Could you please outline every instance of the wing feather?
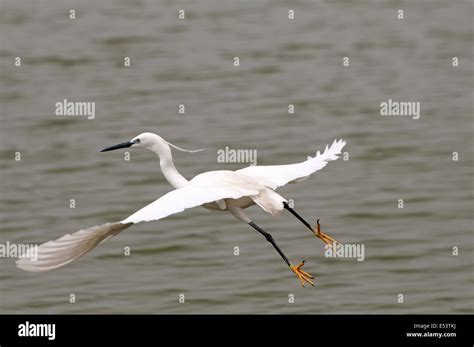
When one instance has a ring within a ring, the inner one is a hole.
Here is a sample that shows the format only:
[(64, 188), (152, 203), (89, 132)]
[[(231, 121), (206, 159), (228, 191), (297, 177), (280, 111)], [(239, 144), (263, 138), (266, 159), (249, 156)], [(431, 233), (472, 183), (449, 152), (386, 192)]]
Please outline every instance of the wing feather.
[[(260, 187), (256, 186), (245, 176), (241, 176), (232, 172), (213, 172), (200, 175), (193, 184), (171, 191), (138, 211), (119, 223), (109, 223), (78, 231), (72, 234), (67, 234), (54, 241), (48, 241), (20, 257), (16, 262), (17, 266), (25, 271), (40, 272), (55, 269), (63, 266), (81, 257), (109, 238), (115, 235), (135, 223), (158, 220), (196, 206), (215, 201), (228, 198), (238, 199), (243, 196), (250, 196), (257, 195)], [(240, 177), (243, 184), (239, 185), (235, 184)]]
[(138, 223), (161, 219), (173, 214), (181, 212), (186, 209), (223, 199), (237, 199), (244, 196), (258, 195), (259, 189), (248, 187), (246, 188), (235, 185), (225, 184), (218, 185), (217, 184), (193, 184), (171, 191), (155, 201), (136, 212), (120, 223)]
[(243, 174), (258, 180), (259, 183), (269, 188), (276, 189), (289, 183), (293, 183), (300, 182), (306, 179), (315, 172), (325, 167), (329, 161), (337, 160), (346, 142), (341, 139), (340, 141), (335, 140), (331, 146), (326, 146), (325, 151), (321, 154), (318, 150), (315, 157), (310, 157), (305, 161), (300, 163), (285, 165), (257, 166), (250, 166), (235, 172)]
[(26, 271), (39, 272), (55, 269), (63, 266), (79, 258), (90, 251), (105, 240), (117, 234), (132, 224), (112, 223), (108, 223), (103, 225), (90, 228), (78, 231), (72, 234), (67, 234), (56, 240), (44, 243), (36, 248), (31, 248), (16, 261), (16, 266)]

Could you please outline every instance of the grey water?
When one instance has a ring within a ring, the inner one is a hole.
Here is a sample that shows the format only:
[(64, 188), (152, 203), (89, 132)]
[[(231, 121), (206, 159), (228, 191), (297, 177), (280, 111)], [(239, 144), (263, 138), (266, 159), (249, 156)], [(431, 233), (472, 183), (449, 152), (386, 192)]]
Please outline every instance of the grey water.
[[(174, 153), (175, 166), (187, 178), (209, 170), (234, 170), (249, 164), (217, 162), (217, 151), (225, 148), (258, 150), (258, 165), (297, 163), (341, 137), (347, 141), (347, 158), (333, 162), (306, 181), (285, 187), (278, 192), (295, 203), (295, 209), (313, 224), (320, 217), (324, 231), (344, 243), (364, 244), (365, 260), (326, 258), (323, 243), (286, 211), (274, 218), (255, 206), (247, 211), (252, 219), (271, 234), (293, 263), (306, 259), (305, 270), (315, 275), (316, 287), (303, 288), (268, 242), (251, 228), (228, 215), (195, 208), (157, 222), (135, 225), (65, 268), (43, 273), (28, 273), (16, 268), (12, 258), (0, 258), (0, 313), (473, 313), (473, 1), (292, 1), (150, 1), (25, 1), (1, 0), (0, 243), (43, 243), (79, 229), (121, 220), (172, 189), (159, 171), (158, 159), (151, 153), (131, 150), (129, 162), (122, 151), (99, 153), (101, 148), (131, 139), (143, 131), (155, 132), (172, 143), (188, 149), (205, 148), (203, 153)], [(55, 104), (64, 100), (95, 102), (95, 117), (55, 115)], [(420, 102), (420, 117), (380, 115), (380, 104), (389, 100)], [(179, 9), (185, 9), (185, 19), (178, 19)], [(124, 66), (124, 57), (130, 57), (130, 67)], [(178, 113), (180, 104), (185, 105), (185, 114)], [(349, 57), (349, 66), (343, 66), (343, 57)], [(294, 105), (294, 114), (288, 113), (288, 105)], [(239, 57), (240, 66), (234, 66), (234, 57)], [(70, 10), (75, 9), (75, 19), (70, 19)], [(287, 18), (292, 8), (295, 18)]]

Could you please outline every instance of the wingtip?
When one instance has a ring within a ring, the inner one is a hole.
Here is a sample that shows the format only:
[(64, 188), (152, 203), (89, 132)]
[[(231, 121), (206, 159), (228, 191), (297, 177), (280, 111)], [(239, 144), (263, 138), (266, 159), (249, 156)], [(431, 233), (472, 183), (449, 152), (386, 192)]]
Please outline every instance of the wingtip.
[(333, 146), (340, 146), (341, 150), (346, 144), (346, 141), (345, 140), (341, 138), (342, 139), (336, 139), (332, 145)]
[(26, 258), (21, 258), (15, 261), (16, 267), (22, 270), (30, 272), (40, 272), (43, 271), (39, 269), (39, 268), (32, 265), (32, 261), (30, 259)]

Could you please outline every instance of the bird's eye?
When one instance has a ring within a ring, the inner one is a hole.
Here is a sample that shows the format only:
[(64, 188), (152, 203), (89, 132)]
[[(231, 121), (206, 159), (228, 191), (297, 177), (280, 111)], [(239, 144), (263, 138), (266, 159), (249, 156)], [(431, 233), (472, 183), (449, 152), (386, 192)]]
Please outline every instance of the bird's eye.
[(135, 139), (135, 141), (134, 141), (136, 144), (140, 143), (140, 139)]

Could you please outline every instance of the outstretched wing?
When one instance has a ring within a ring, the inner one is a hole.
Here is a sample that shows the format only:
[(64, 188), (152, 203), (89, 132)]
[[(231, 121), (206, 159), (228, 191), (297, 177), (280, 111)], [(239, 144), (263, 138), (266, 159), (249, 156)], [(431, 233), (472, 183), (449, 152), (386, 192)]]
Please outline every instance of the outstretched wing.
[(173, 214), (181, 212), (186, 209), (223, 199), (237, 199), (244, 196), (253, 196), (259, 193), (259, 189), (248, 187), (244, 188), (237, 185), (223, 184), (218, 185), (210, 183), (208, 184), (193, 184), (171, 191), (155, 201), (125, 219), (120, 223), (138, 223), (161, 219)]
[(183, 187), (170, 192), (118, 223), (109, 223), (82, 230), (72, 234), (68, 234), (54, 241), (50, 241), (30, 250), (16, 261), (17, 266), (25, 271), (40, 272), (55, 269), (63, 266), (81, 257), (109, 238), (116, 235), (123, 230), (135, 223), (161, 219), (184, 210), (221, 199), (232, 198), (236, 199), (245, 196), (257, 195), (259, 191), (250, 186), (242, 187), (223, 183), (214, 185), (202, 183)]
[(315, 157), (310, 157), (305, 161), (300, 163), (285, 165), (259, 166), (251, 166), (235, 171), (238, 173), (243, 174), (258, 180), (259, 183), (267, 187), (274, 189), (285, 185), (289, 183), (293, 183), (303, 181), (315, 172), (325, 167), (329, 161), (337, 160), (339, 155), (346, 142), (341, 139), (340, 141), (335, 140), (331, 146), (326, 146), (325, 150), (322, 154), (318, 151)]
[(41, 272), (58, 268), (63, 266), (79, 258), (107, 239), (117, 234), (128, 227), (133, 224), (112, 223), (108, 223), (103, 225), (90, 228), (78, 231), (72, 234), (67, 234), (60, 238), (54, 241), (50, 241), (42, 244), (36, 248), (32, 247), (16, 261), (16, 266), (26, 271), (37, 272)]

